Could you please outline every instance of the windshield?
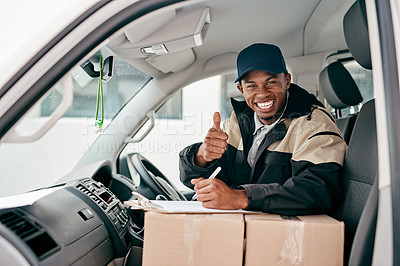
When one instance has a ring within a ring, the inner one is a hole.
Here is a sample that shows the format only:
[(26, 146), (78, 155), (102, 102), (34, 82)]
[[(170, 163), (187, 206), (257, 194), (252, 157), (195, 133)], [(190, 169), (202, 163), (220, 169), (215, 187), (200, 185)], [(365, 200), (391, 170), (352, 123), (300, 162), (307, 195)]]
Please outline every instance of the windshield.
[[(136, 69), (121, 59), (114, 57), (114, 66), (112, 72), (112, 78), (103, 77), (103, 104), (101, 104), (101, 96), (98, 100), (99, 78), (93, 77), (86, 73), (81, 66), (77, 66), (67, 74), (72, 78), (73, 88), (73, 102), (62, 118), (58, 120), (52, 128), (36, 141), (25, 143), (1, 143), (0, 148), (0, 158), (1, 164), (0, 173), (2, 185), (0, 187), (0, 197), (12, 195), (51, 185), (65, 175), (69, 173), (101, 132), (99, 128), (95, 127), (97, 106), (98, 108), (98, 119), (104, 118), (102, 129), (105, 128), (124, 106), (151, 78)], [(24, 136), (33, 134), (47, 121), (49, 117), (60, 104), (64, 93), (61, 84), (56, 84), (29, 112), (19, 124), (16, 129), (19, 134)], [(101, 107), (103, 107), (104, 115), (101, 115)]]

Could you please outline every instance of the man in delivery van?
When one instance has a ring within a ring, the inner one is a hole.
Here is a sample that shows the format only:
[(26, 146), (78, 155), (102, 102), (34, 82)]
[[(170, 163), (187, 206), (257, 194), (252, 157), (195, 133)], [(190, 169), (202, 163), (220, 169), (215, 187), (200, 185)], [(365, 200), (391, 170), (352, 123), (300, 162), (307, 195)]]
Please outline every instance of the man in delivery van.
[[(246, 100), (242, 102), (231, 100), (234, 111), (229, 119), (220, 127), (220, 115), (217, 111), (213, 117), (213, 126), (208, 132), (203, 142), (188, 146), (180, 152), (180, 178), (185, 185), (194, 189), (197, 194), (197, 200), (202, 202), (203, 206), (208, 208), (260, 210), (265, 212), (291, 215), (325, 213), (338, 205), (341, 199), (342, 191), (340, 174), (347, 146), (332, 116), (314, 96), (291, 82), (291, 76), (287, 71), (285, 61), (279, 48), (275, 45), (259, 43), (250, 46), (241, 51), (237, 58), (237, 87)], [(219, 165), (222, 170), (213, 180), (208, 178)]]

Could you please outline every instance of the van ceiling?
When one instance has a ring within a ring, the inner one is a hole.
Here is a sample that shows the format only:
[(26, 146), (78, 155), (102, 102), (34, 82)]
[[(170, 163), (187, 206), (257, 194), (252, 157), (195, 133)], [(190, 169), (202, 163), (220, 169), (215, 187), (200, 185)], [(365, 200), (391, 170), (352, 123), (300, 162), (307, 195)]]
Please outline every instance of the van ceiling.
[[(178, 72), (190, 66), (193, 62), (204, 64), (211, 59), (217, 56), (222, 60), (227, 57), (227, 62), (221, 62), (232, 68), (235, 63), (232, 56), (225, 57), (218, 55), (236, 53), (251, 43), (260, 42), (274, 43), (281, 47), (283, 53), (286, 58), (312, 54), (324, 51), (346, 49), (342, 26), (343, 16), (354, 0), (310, 0), (304, 1), (290, 0), (209, 0), (207, 1), (191, 1), (185, 2), (186, 7), (180, 7), (172, 11), (159, 10), (147, 15), (140, 20), (135, 21), (127, 27), (124, 33), (113, 40), (109, 46), (114, 51), (133, 65), (144, 72), (156, 78), (164, 76), (167, 72)], [(148, 46), (154, 44), (154, 35), (170, 36), (172, 31), (177, 37), (181, 35), (182, 28), (173, 21), (180, 18), (177, 14), (183, 10), (202, 10), (208, 7), (210, 12), (211, 22), (202, 45), (193, 47), (189, 46), (185, 50), (175, 53), (164, 55), (145, 57), (139, 49), (147, 45), (145, 40), (149, 40)], [(140, 38), (140, 47), (131, 42), (135, 35), (135, 30)], [(150, 30), (156, 33), (149, 36), (143, 29)], [(167, 27), (172, 24), (175, 27)], [(169, 31), (166, 35), (164, 31)]]

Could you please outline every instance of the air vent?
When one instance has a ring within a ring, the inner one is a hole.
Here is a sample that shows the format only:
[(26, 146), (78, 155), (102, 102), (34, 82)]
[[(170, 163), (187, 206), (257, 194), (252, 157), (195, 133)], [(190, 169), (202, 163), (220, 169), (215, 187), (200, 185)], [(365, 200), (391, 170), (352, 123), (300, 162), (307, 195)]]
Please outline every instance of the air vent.
[(83, 185), (78, 183), (77, 188), (78, 189), (85, 194), (91, 199), (97, 203), (100, 206), (104, 209), (108, 208), (107, 207), (107, 206), (98, 196)]
[(14, 233), (29, 246), (31, 250), (35, 253), (39, 260), (43, 259), (58, 249), (58, 245), (42, 227), (36, 222), (31, 221), (26, 217), (20, 213), (11, 211), (0, 215), (0, 223), (1, 223)]
[(6, 213), (0, 216), (0, 222), (2, 223), (22, 239), (30, 236), (39, 231), (39, 229), (28, 222), (23, 218), (15, 213), (11, 212)]

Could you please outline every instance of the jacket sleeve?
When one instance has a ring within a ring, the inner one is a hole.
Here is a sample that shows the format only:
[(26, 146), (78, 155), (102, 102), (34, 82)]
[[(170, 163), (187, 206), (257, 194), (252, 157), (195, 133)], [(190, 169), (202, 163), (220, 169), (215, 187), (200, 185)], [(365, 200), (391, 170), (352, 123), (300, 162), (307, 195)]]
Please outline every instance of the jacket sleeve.
[(245, 184), (239, 187), (245, 190), (249, 199), (248, 210), (260, 210), (265, 212), (291, 215), (295, 215), (319, 213), (326, 213), (337, 206), (340, 202), (342, 197), (342, 184), (341, 175), (344, 156), (347, 147), (341, 136), (340, 132), (333, 121), (325, 114), (321, 111), (315, 110), (311, 121), (305, 121), (304, 117), (292, 122), (289, 128), (285, 138), (276, 149), (275, 152), (281, 152), (286, 149), (291, 155), (290, 163), (288, 164), (291, 174), (283, 183), (274, 182), (270, 183)]
[(283, 184), (276, 183), (266, 184), (248, 184), (239, 186), (245, 190), (249, 200), (248, 210), (259, 210), (265, 212), (289, 215), (295, 215), (319, 213), (325, 213), (338, 205), (342, 197), (341, 178), (340, 174), (342, 167), (336, 163), (325, 163), (316, 165), (306, 161), (296, 162), (292, 161), (291, 163), (294, 175)]
[[(197, 166), (194, 161), (197, 151), (202, 143), (196, 143), (183, 149), (179, 154), (179, 162), (180, 178), (184, 185), (188, 187), (193, 189), (194, 186), (191, 184), (191, 180), (197, 178), (203, 177), (205, 178), (209, 177), (212, 173), (218, 166), (222, 166), (225, 159), (225, 153), (221, 159), (212, 161), (204, 168)], [(217, 178), (222, 180), (227, 183), (226, 179), (225, 167), (222, 167), (223, 170), (218, 174)]]

